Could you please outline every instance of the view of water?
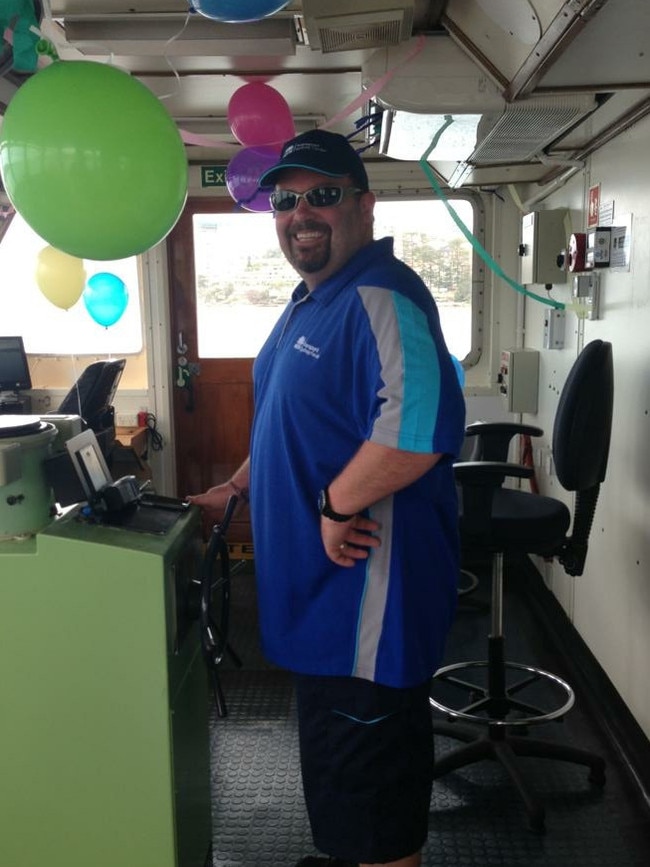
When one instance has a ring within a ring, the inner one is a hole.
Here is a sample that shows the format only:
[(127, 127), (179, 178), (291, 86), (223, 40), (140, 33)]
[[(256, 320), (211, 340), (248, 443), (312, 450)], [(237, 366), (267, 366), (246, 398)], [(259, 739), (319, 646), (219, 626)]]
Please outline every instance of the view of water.
[[(214, 306), (203, 305), (197, 312), (198, 323), (199, 357), (246, 358), (255, 357), (279, 316), (282, 308), (277, 306), (267, 307), (223, 304)], [(471, 310), (469, 306), (445, 306), (439, 308), (443, 330), (450, 353), (462, 360), (470, 350), (471, 318)]]
[[(251, 230), (242, 235), (240, 214), (196, 215), (194, 219), (195, 259), (197, 278), (203, 288), (197, 292), (199, 356), (204, 358), (255, 357), (282, 310), (298, 280), (298, 276), (280, 253), (272, 216), (263, 213), (247, 215)], [(441, 202), (429, 199), (420, 201), (378, 201), (375, 211), (375, 237), (394, 236), (396, 255), (408, 261), (405, 238), (417, 237), (434, 252), (457, 238), (467, 243)], [(471, 347), (471, 303), (455, 304), (441, 290), (438, 305), (442, 326), (449, 351), (459, 359), (465, 358)], [(462, 219), (471, 227), (472, 209), (467, 201), (458, 201), (454, 205)], [(265, 306), (263, 294), (270, 293), (269, 304)]]

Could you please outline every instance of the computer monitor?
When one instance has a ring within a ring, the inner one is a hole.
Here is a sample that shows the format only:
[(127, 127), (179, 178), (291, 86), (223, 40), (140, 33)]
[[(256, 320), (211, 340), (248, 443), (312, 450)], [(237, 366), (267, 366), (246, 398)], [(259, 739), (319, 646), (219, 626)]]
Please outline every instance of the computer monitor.
[(22, 336), (0, 336), (0, 392), (18, 392), (31, 389), (32, 383)]
[(90, 364), (83, 372), (63, 400), (56, 412), (60, 414), (72, 414), (81, 416), (87, 426), (97, 433), (107, 427), (113, 426), (113, 417), (112, 402), (126, 363), (126, 358), (112, 360), (98, 361)]

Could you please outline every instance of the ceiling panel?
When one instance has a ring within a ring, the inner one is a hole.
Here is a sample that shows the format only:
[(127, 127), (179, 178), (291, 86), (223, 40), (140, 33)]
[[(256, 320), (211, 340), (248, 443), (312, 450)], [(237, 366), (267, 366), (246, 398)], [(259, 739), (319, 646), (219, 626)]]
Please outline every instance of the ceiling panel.
[[(275, 88), (287, 101), (299, 130), (320, 126), (337, 116), (362, 95), (362, 69), (375, 49), (322, 52), (303, 43), (310, 35), (304, 25), (302, 0), (292, 0), (283, 10), (261, 21), (235, 25), (220, 23), (189, 12), (187, 0), (49, 0), (53, 19), (43, 21), (43, 33), (52, 39), (62, 60), (88, 59), (113, 64), (139, 77), (163, 102), (182, 130), (203, 136), (202, 145), (187, 145), (189, 160), (228, 160), (237, 146), (227, 123), (227, 105), (234, 92), (249, 80), (263, 80)], [(476, 69), (485, 72), (501, 102), (519, 104), (523, 98), (586, 91), (613, 94), (595, 113), (526, 164), (472, 167), (469, 183), (489, 185), (537, 180), (549, 172), (546, 163), (571, 158), (573, 153), (588, 150), (590, 143), (650, 97), (650, 51), (646, 49), (650, 24), (650, 3), (643, 0), (415, 0), (414, 35), (450, 35)], [(437, 95), (445, 92), (445, 78), (435, 66), (426, 65), (417, 85), (431, 98), (434, 114)], [(341, 0), (324, 0), (311, 6), (326, 15), (336, 9), (352, 14), (367, 8), (371, 0), (346, 5)], [(365, 109), (364, 103), (330, 128), (351, 135)], [(0, 105), (9, 101), (21, 79), (0, 78)], [(376, 163), (386, 162), (375, 147), (364, 152), (364, 158)], [(449, 177), (456, 164), (440, 165), (441, 175)], [(358, 132), (355, 139), (366, 144), (364, 132)], [(376, 0), (384, 9), (388, 0)]]
[(610, 0), (589, 20), (584, 29), (540, 81), (539, 87), (556, 86), (581, 86), (624, 85), (636, 82), (650, 85), (650, 3), (645, 0)]

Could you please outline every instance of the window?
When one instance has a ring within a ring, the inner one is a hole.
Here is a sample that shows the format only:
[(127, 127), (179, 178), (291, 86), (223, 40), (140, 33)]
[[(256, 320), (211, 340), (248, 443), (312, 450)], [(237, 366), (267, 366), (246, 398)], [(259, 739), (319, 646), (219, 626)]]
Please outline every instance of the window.
[[(415, 270), (426, 284), (438, 307), (443, 332), (450, 353), (462, 361), (472, 349), (472, 248), (451, 217), (441, 201), (428, 199), (421, 200), (378, 201), (375, 210), (375, 237), (394, 236), (394, 254)], [(473, 232), (473, 206), (468, 200), (458, 199), (453, 202), (453, 206), (463, 223)]]
[[(195, 258), (197, 323), (199, 356), (205, 358), (246, 358), (255, 357), (298, 282), (298, 277), (279, 249), (273, 218), (269, 213), (225, 214), (194, 214), (193, 221)], [(379, 199), (375, 209), (375, 238), (391, 235), (395, 238), (395, 253), (421, 276), (436, 301), (449, 351), (461, 361), (471, 353), (476, 314), (474, 299), (473, 249), (440, 200), (429, 199), (388, 201)], [(453, 207), (470, 231), (475, 231), (474, 206), (467, 198), (453, 200)]]
[(128, 302), (124, 313), (114, 325), (107, 328), (96, 323), (86, 309), (82, 297), (68, 310), (64, 310), (51, 303), (40, 291), (35, 279), (38, 254), (48, 244), (28, 227), (19, 214), (15, 214), (0, 244), (0, 328), (5, 335), (22, 335), (27, 353), (41, 355), (102, 355), (139, 353), (142, 349), (142, 332), (138, 266), (136, 257), (115, 261), (84, 261), (87, 279), (100, 272), (107, 272), (121, 278), (128, 290)]
[(279, 248), (272, 214), (251, 212), (246, 214), (194, 214), (193, 227), (195, 259), (197, 328), (199, 356), (205, 358), (250, 358), (255, 357), (290, 297), (298, 278)]

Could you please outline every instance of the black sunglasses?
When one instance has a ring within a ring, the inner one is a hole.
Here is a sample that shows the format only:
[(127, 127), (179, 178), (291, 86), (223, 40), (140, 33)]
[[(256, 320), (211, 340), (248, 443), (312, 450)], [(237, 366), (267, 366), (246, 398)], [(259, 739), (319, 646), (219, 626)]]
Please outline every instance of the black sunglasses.
[(296, 209), (300, 200), (304, 199), (311, 207), (318, 208), (332, 207), (340, 204), (345, 196), (363, 193), (361, 189), (353, 187), (341, 187), (335, 186), (331, 187), (319, 186), (302, 193), (287, 190), (276, 190), (271, 193), (270, 198), (271, 206), (275, 212), (288, 212)]

